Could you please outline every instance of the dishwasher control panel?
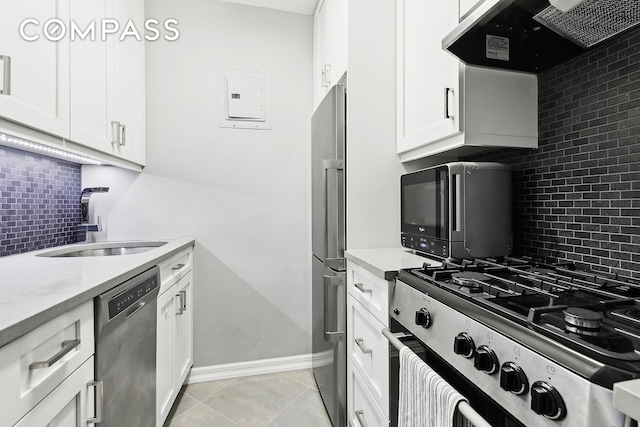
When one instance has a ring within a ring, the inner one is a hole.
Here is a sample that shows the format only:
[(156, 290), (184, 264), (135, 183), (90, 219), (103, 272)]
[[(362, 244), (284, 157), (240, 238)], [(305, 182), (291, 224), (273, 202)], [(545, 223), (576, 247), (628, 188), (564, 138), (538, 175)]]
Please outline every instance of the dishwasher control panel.
[(158, 288), (158, 276), (152, 276), (137, 284), (131, 287), (126, 288), (126, 289), (110, 298), (108, 302), (108, 307), (109, 319), (113, 318), (136, 303), (146, 295)]

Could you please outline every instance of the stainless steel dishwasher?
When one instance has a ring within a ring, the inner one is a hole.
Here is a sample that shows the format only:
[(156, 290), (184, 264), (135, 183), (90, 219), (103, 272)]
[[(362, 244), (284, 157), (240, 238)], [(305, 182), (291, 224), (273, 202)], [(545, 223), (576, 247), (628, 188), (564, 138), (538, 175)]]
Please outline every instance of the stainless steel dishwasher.
[(156, 266), (132, 278), (95, 298), (96, 320), (96, 381), (102, 386), (98, 388), (97, 405), (97, 424), (102, 427), (122, 427), (126, 426), (147, 427), (156, 427), (156, 354), (157, 298), (160, 283), (159, 268)]

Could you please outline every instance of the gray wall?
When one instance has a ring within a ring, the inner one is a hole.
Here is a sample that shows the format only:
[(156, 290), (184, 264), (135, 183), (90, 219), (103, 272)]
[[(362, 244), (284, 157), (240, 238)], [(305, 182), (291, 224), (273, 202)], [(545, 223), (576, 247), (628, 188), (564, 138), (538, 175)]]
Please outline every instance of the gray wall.
[[(146, 43), (147, 166), (142, 174), (106, 167), (83, 167), (84, 184), (111, 186), (110, 192), (95, 200), (95, 212), (102, 215), (106, 230), (100, 239), (137, 239), (193, 235), (197, 240), (195, 256), (195, 366), (205, 366), (311, 353), (310, 284), (310, 119), (312, 112), (312, 17), (304, 15), (211, 0), (156, 0), (147, 2), (146, 17), (178, 19), (181, 36), (177, 42), (158, 41)], [(218, 127), (218, 74), (220, 69), (233, 66), (262, 68), (270, 74), (273, 130), (222, 129)]]
[(514, 171), (514, 242), (516, 254), (577, 263), (580, 268), (587, 268), (602, 272), (640, 278), (640, 28), (539, 75), (539, 148), (535, 150), (506, 150), (474, 157), (475, 160), (493, 160), (510, 164)]

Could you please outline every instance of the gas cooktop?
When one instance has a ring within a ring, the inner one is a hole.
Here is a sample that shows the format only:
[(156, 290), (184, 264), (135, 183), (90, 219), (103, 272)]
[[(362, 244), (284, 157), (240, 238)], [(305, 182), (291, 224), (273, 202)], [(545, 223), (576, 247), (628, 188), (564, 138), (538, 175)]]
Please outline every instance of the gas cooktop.
[(528, 327), (574, 350), (603, 362), (628, 368), (628, 362), (640, 362), (640, 281), (625, 277), (610, 277), (578, 270), (571, 264), (550, 264), (531, 259), (506, 257), (501, 259), (479, 259), (459, 263), (444, 262), (440, 268), (425, 264), (423, 268), (411, 270), (406, 273), (474, 303), (504, 318)]

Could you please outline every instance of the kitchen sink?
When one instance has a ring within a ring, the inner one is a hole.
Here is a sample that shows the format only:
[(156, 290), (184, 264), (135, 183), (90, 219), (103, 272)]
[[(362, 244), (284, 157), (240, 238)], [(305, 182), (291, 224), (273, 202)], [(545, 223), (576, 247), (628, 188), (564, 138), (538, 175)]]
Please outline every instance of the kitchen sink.
[(161, 241), (137, 241), (133, 242), (106, 242), (78, 245), (73, 245), (73, 247), (67, 247), (46, 252), (36, 255), (42, 257), (83, 257), (106, 256), (114, 256), (129, 255), (141, 253), (157, 248), (164, 245), (169, 242)]

